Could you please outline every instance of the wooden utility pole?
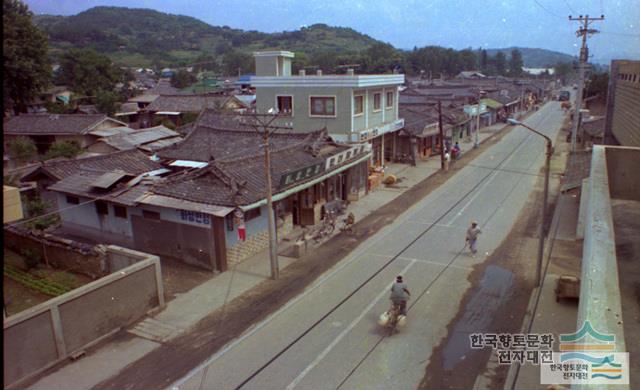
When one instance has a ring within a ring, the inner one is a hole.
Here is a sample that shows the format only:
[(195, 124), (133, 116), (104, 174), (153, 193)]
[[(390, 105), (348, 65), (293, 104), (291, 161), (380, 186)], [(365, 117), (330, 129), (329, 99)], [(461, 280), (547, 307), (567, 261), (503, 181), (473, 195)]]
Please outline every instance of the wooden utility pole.
[[(269, 249), (271, 269), (271, 277), (275, 280), (279, 278), (279, 268), (277, 250), (277, 242), (274, 211), (272, 200), (272, 183), (270, 161), (270, 133), (281, 127), (272, 126), (272, 123), (279, 117), (279, 113), (264, 115), (255, 113), (251, 115), (255, 121), (250, 125), (260, 134), (261, 132), (263, 144), (260, 147), (264, 147), (266, 186), (266, 196), (268, 221)], [(264, 116), (270, 118), (266, 121), (262, 121), (259, 117)]]
[(575, 104), (575, 116), (574, 114), (571, 142), (571, 152), (575, 153), (576, 149), (577, 133), (579, 129), (579, 121), (584, 85), (584, 80), (586, 68), (588, 67), (588, 54), (587, 39), (590, 34), (594, 34), (598, 32), (598, 30), (589, 28), (589, 24), (594, 21), (599, 21), (604, 20), (604, 15), (602, 15), (598, 18), (591, 18), (587, 15), (579, 15), (577, 19), (569, 15), (569, 21), (578, 21), (583, 24), (576, 33), (577, 36), (582, 37), (582, 44), (580, 53), (578, 69), (579, 73), (578, 88)]
[(445, 161), (444, 140), (444, 134), (442, 120), (441, 102), (442, 101), (438, 100), (438, 122), (440, 138), (440, 145), (441, 165), (441, 169), (444, 170), (445, 168)]

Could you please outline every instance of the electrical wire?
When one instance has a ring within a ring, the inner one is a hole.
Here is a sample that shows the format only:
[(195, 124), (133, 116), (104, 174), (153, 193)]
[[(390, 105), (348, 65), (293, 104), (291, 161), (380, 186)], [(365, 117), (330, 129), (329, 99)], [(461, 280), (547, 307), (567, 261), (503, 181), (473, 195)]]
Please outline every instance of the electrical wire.
[(538, 0), (534, 0), (535, 3), (542, 9), (548, 13), (553, 16), (564, 20), (566, 18), (551, 11), (542, 5)]
[(567, 0), (564, 0), (564, 2), (569, 9), (572, 14), (575, 14), (576, 13), (569, 4)]

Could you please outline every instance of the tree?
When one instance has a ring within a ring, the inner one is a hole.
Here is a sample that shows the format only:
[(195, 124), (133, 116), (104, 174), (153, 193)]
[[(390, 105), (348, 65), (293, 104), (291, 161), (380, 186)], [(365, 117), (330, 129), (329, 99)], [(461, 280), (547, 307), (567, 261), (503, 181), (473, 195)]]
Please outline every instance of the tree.
[(36, 156), (37, 152), (37, 148), (34, 142), (31, 138), (23, 136), (19, 136), (9, 141), (7, 146), (10, 156), (18, 160), (28, 160)]
[(110, 91), (98, 90), (96, 97), (96, 107), (98, 111), (107, 115), (108, 116), (112, 116), (118, 110), (120, 105), (118, 104), (119, 96), (117, 93)]
[(392, 71), (394, 67), (401, 63), (400, 56), (396, 49), (389, 44), (383, 43), (375, 43), (366, 50), (364, 58), (366, 65), (364, 70), (368, 73), (386, 73)]
[(523, 62), (522, 57), (522, 53), (517, 49), (513, 49), (511, 52), (511, 57), (509, 63), (509, 74), (512, 76), (520, 76), (522, 73)]
[(483, 48), (480, 52), (479, 66), (481, 72), (487, 72), (489, 64), (489, 60), (488, 58), (487, 51)]
[(565, 63), (559, 63), (554, 66), (554, 76), (559, 78), (560, 79), (561, 79), (563, 85), (565, 84), (567, 79), (573, 72), (573, 70), (571, 64)]
[(121, 71), (118, 67), (114, 66), (109, 58), (90, 49), (71, 49), (62, 56), (60, 63), (60, 78), (62, 82), (71, 88), (71, 90), (83, 96), (95, 96), (101, 91), (113, 91), (116, 85), (121, 79)]
[(593, 73), (590, 77), (586, 84), (585, 96), (588, 97), (599, 95), (606, 99), (607, 95), (609, 78), (609, 74), (605, 72), (601, 73)]
[(188, 87), (197, 81), (196, 77), (192, 74), (183, 69), (181, 69), (174, 73), (171, 78), (171, 85), (176, 88), (181, 89)]
[(495, 65), (496, 71), (498, 75), (506, 75), (506, 69), (507, 65), (506, 58), (505, 54), (502, 52), (498, 52), (495, 57)]
[(74, 141), (57, 141), (52, 144), (48, 150), (45, 155), (45, 160), (47, 160), (59, 157), (73, 158), (80, 154), (81, 150), (80, 146)]
[(252, 56), (248, 54), (236, 51), (228, 51), (223, 57), (223, 70), (226, 75), (235, 75), (239, 73), (252, 73), (254, 68), (254, 62)]
[(24, 3), (18, 0), (3, 0), (3, 95), (3, 110), (13, 106), (14, 113), (17, 115), (22, 112), (26, 112), (27, 104), (35, 98), (38, 94), (50, 84), (51, 78), (51, 68), (47, 54), (48, 48), (46, 36), (37, 28), (33, 24), (31, 18), (32, 14)]

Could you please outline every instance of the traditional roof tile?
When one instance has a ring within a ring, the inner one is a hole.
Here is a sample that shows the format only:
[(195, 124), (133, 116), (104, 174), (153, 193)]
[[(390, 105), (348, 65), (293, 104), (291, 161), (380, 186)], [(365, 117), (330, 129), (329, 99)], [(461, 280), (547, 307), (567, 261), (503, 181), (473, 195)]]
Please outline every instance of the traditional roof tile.
[(13, 117), (4, 124), (4, 134), (13, 135), (70, 135), (85, 134), (104, 121), (112, 121), (125, 127), (126, 124), (101, 114), (83, 115), (85, 114), (24, 114)]

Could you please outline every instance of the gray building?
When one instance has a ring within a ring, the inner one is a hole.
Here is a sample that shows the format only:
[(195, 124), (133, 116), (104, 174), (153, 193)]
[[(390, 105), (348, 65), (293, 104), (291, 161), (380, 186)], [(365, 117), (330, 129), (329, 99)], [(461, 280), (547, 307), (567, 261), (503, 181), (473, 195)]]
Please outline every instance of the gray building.
[(637, 106), (640, 102), (640, 61), (622, 60), (614, 60), (611, 64), (611, 68), (607, 100), (607, 108), (605, 126), (605, 143), (636, 147), (640, 146), (640, 111)]
[(256, 76), (251, 77), (251, 85), (256, 88), (256, 107), (259, 113), (266, 113), (271, 109), (276, 109), (285, 117), (280, 120), (280, 125), (293, 127), (296, 132), (311, 132), (321, 128), (326, 128), (330, 136), (338, 142), (345, 143), (369, 142), (373, 144), (373, 158), (375, 164), (381, 162), (385, 147), (393, 147), (393, 134), (404, 126), (404, 120), (398, 116), (398, 86), (404, 83), (404, 75), (395, 74), (383, 75), (357, 75), (350, 69), (345, 75), (323, 75), (320, 71), (313, 75), (307, 75), (303, 70), (296, 76), (291, 74), (291, 63), (294, 53), (286, 51), (254, 52), (256, 63)]

